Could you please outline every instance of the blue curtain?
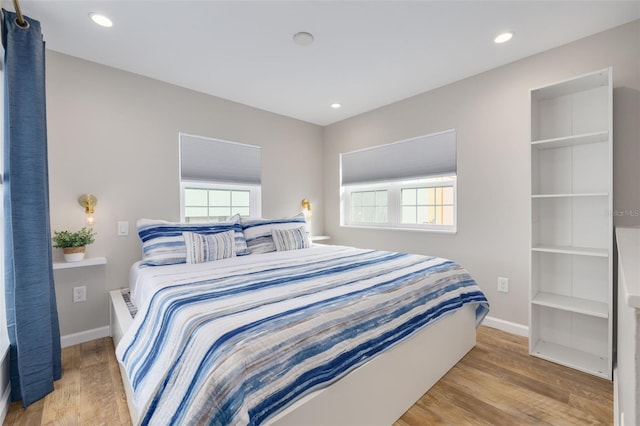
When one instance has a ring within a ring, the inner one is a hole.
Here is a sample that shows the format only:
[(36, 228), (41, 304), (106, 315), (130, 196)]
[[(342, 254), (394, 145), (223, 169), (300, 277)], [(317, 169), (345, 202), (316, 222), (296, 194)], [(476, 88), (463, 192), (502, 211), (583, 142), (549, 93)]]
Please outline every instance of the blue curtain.
[(45, 61), (44, 44), (39, 22), (25, 17), (29, 25), (26, 29), (17, 25), (15, 13), (3, 10), (2, 42), (5, 49), (4, 68), (5, 100), (4, 163), (5, 289), (8, 332), (10, 341), (12, 401), (21, 400), (25, 407), (53, 391), (54, 383), (61, 375), (60, 335), (53, 277), (50, 233), (45, 91)]

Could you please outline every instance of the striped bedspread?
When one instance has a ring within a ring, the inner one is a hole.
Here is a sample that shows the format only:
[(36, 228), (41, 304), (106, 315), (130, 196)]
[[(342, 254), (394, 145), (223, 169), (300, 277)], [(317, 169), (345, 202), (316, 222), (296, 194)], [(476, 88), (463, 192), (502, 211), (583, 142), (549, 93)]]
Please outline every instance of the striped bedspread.
[(181, 264), (140, 269), (131, 290), (139, 310), (132, 326), (123, 337), (116, 352), (133, 388), (133, 401), (139, 412), (142, 424), (177, 424), (252, 425), (260, 424), (308, 393), (327, 386), (376, 355), (408, 337), (426, 325), (470, 303), (476, 304), (478, 325), (488, 310), (486, 298), (470, 275), (456, 263), (442, 258), (332, 246), (316, 246), (303, 250), (252, 255), (193, 265)]

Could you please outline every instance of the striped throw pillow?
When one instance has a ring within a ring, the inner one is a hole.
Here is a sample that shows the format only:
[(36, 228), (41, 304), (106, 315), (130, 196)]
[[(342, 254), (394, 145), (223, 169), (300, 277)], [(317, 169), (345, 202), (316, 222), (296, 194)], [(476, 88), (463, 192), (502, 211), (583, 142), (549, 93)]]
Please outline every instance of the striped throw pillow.
[(291, 229), (306, 225), (303, 213), (301, 213), (296, 216), (290, 218), (272, 219), (241, 219), (242, 226), (248, 249), (253, 254), (264, 253), (276, 251), (272, 236), (272, 229)]
[(276, 250), (277, 251), (285, 251), (296, 250), (310, 247), (310, 243), (304, 226), (291, 229), (278, 229), (276, 228), (272, 229), (272, 236)]
[(185, 242), (186, 250), (186, 263), (193, 264), (215, 261), (215, 260), (224, 259), (236, 256), (236, 252), (234, 238), (234, 230), (208, 235), (204, 235), (191, 232), (185, 232), (182, 234)]
[(182, 263), (186, 263), (186, 248), (182, 232), (192, 232), (205, 235), (214, 234), (230, 230), (234, 231), (236, 250), (237, 255), (249, 254), (243, 232), (239, 217), (233, 217), (229, 221), (212, 223), (178, 223), (159, 220), (141, 219), (137, 221), (138, 234), (142, 244), (143, 257), (141, 266), (157, 266)]

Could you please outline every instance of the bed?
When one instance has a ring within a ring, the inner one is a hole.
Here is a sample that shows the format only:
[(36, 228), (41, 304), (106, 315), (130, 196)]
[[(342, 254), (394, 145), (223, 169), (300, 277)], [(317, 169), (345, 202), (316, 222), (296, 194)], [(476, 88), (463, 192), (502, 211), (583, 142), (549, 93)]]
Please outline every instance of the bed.
[[(469, 274), (455, 262), (440, 258), (339, 246), (316, 245), (306, 248), (240, 256), (197, 264), (174, 264), (150, 267), (133, 265), (129, 290), (112, 292), (112, 333), (134, 424), (185, 424), (378, 425), (391, 424), (475, 345), (475, 329), (488, 310), (487, 300)], [(123, 295), (133, 301), (127, 308)], [(135, 318), (128, 312), (135, 305)]]

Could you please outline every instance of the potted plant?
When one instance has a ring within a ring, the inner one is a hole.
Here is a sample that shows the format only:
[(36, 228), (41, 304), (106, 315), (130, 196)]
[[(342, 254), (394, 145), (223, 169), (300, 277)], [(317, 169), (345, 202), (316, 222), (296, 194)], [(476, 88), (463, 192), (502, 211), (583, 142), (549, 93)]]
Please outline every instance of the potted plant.
[(55, 231), (52, 239), (54, 248), (63, 248), (65, 261), (70, 262), (80, 261), (84, 258), (86, 245), (93, 243), (95, 240), (96, 232), (92, 229), (84, 227), (80, 230), (75, 232), (65, 231)]

